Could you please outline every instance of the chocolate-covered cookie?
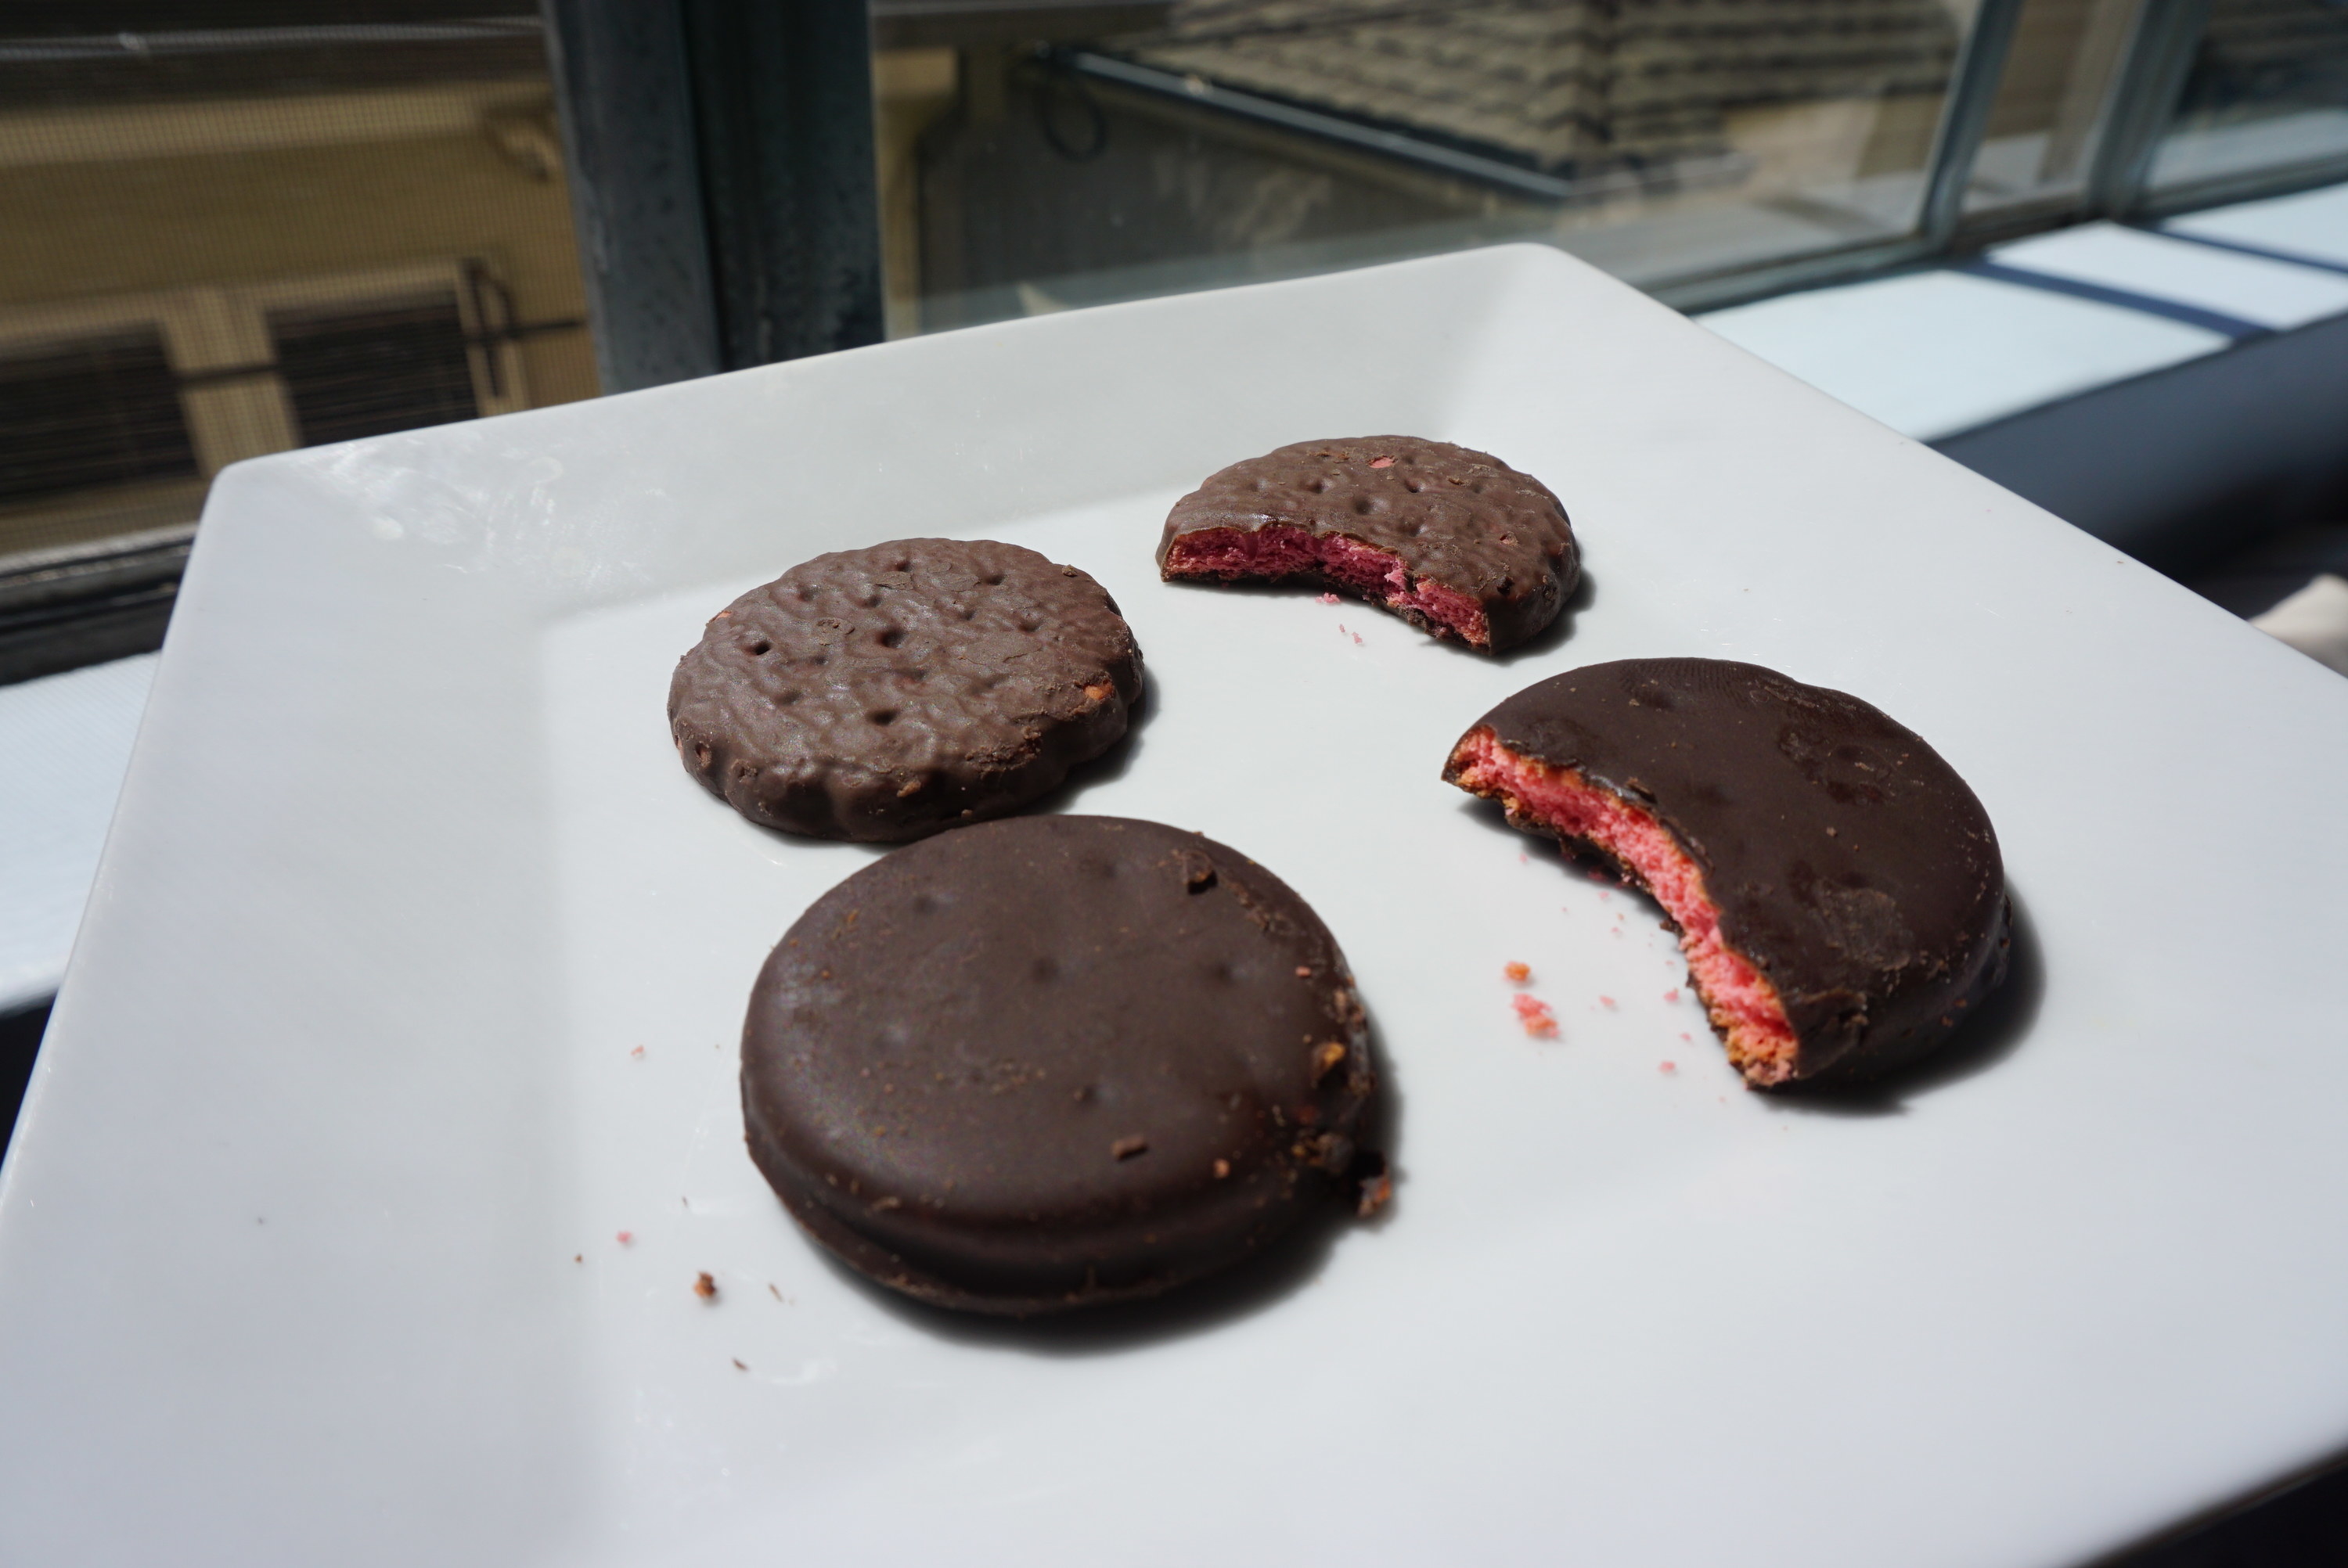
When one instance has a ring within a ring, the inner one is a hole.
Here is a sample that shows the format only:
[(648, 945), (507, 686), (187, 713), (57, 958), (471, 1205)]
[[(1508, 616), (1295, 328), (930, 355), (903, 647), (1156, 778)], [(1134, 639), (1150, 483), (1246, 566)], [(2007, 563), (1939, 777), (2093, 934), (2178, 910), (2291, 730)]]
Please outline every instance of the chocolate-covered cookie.
[(742, 1093), (751, 1155), (790, 1212), (822, 1245), (878, 1282), (941, 1306), (1020, 1316), (1155, 1294), (1253, 1255), (1333, 1193), (1351, 1195), (1365, 1160), (1354, 1144), (1375, 1089), (1363, 1011), (1336, 942), (1303, 900), (1262, 867), (1218, 843), (1153, 822), (1043, 815), (963, 828), (892, 853), (833, 887), (792, 927), (757, 979), (743, 1035)]
[(1157, 559), (1165, 579), (1292, 579), (1345, 590), (1393, 611), (1438, 637), (1455, 637), (1481, 651), (1499, 651), (1528, 639), (1552, 622), (1579, 577), (1577, 548), (1566, 515), (1555, 496), (1541, 483), (1487, 454), (1417, 437), (1386, 436), (1296, 444), (1222, 469), (1177, 503), (1168, 519)]
[(1505, 804), (1511, 825), (1593, 850), (1646, 887), (1674, 922), (1694, 985), (1734, 1063), (1752, 1087), (1867, 1080), (1917, 1060), (1945, 1041), (2005, 973), (2010, 918), (1998, 841), (1982, 806), (1959, 775), (1921, 739), (1863, 701), (1748, 664), (1697, 658), (1598, 663), (1538, 682), (1493, 709), (1457, 742), (1444, 770), (1447, 781)]
[(1105, 753), (1123, 737), (1142, 688), (1141, 655), (1112, 598), (1087, 574), (1017, 546), (986, 541), (911, 539), (816, 557), (740, 598), (714, 619), (674, 674), (667, 705), (672, 733), (687, 772), (751, 821), (802, 835), (897, 842), (1014, 810), (1055, 788), (1072, 767)]

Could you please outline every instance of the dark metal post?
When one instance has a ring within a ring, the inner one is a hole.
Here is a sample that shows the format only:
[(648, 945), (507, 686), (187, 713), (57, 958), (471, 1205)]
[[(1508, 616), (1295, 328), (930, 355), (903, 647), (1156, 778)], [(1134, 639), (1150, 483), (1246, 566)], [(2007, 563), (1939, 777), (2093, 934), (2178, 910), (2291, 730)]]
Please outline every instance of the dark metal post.
[(878, 342), (883, 336), (880, 232), (873, 133), (870, 14), (863, 0), (683, 0), (696, 107), (703, 186), (721, 353), (729, 369)]
[(2100, 216), (2124, 217), (2139, 203), (2160, 138), (2168, 128), (2208, 22), (2210, 0), (2147, 0), (2114, 87), (2106, 128), (2089, 179), (2089, 211)]
[(542, 0), (562, 109), (581, 250), (605, 390), (623, 390), (880, 341), (882, 335), (880, 250), (873, 140), (870, 20), (866, 0)]
[(2001, 83), (2024, 0), (1982, 0), (1953, 70), (1930, 161), (1920, 223), (1921, 234), (1936, 248), (1952, 239), (1962, 216), (1963, 198)]
[(705, 375), (725, 367), (718, 341), (683, 22), (674, 0), (541, 0), (551, 69), (558, 92), (574, 220), (601, 379), (605, 392), (624, 391)]

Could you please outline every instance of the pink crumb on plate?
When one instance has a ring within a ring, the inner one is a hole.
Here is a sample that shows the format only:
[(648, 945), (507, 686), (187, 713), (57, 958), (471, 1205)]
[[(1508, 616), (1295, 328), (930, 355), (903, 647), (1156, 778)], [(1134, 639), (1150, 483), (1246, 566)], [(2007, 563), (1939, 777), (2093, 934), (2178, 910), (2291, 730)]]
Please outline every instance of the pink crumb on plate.
[(1659, 1071), (1665, 1073), (1672, 1073), (1676, 1071), (1675, 1062), (1669, 1060), (1665, 1060), (1660, 1062)]
[(1317, 602), (1325, 605), (1338, 605), (1341, 601), (1338, 596), (1332, 592), (1324, 592), (1317, 596)]
[(1618, 1005), (1613, 998), (1601, 994), (1598, 999), (1601, 1005), (1610, 1009), (1615, 1009)]
[(622, 1230), (616, 1234), (616, 1240), (621, 1245), (632, 1245), (633, 1239), (632, 1231)]

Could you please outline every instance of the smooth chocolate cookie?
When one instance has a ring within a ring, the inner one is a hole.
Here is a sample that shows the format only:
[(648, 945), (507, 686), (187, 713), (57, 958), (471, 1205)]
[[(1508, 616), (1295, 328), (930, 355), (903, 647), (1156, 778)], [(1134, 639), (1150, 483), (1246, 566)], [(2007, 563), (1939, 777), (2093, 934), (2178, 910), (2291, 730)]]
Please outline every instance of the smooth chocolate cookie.
[(1962, 780), (1924, 741), (1865, 702), (1746, 663), (1669, 658), (1595, 664), (1538, 682), (1493, 709), (1460, 739), (1444, 769), (1447, 781), (1505, 804), (1511, 825), (1594, 849), (1653, 892), (1677, 927), (1694, 981), (1733, 1061), (1752, 1086), (1868, 1080), (1917, 1060), (1944, 1042), (2006, 972), (2010, 915), (1998, 840), (1982, 804)]
[(1385, 436), (1296, 444), (1220, 470), (1174, 506), (1156, 557), (1164, 579), (1296, 579), (1348, 591), (1393, 611), (1437, 637), (1456, 637), (1479, 651), (1495, 653), (1530, 638), (1553, 621), (1579, 578), (1577, 548), (1566, 514), (1548, 487), (1488, 454), (1417, 437)]
[(984, 541), (910, 539), (817, 557), (740, 598), (714, 619), (675, 671), (667, 706), (672, 733), (687, 772), (751, 821), (804, 835), (899, 842), (1019, 809), (1059, 784), (1071, 768), (1103, 753), (1122, 739), (1143, 685), (1141, 655), (1112, 598), (1087, 574), (1017, 546)]
[(1147, 821), (1044, 815), (963, 828), (892, 853), (832, 888), (791, 927), (757, 978), (743, 1034), (742, 1089), (750, 1153), (787, 1207), (817, 1240), (870, 1278), (932, 1303), (981, 1312), (1025, 1316), (1156, 1294), (1254, 1255), (1332, 1194), (1353, 1195), (1368, 1163), (1354, 1143), (1375, 1090), (1364, 1013), (1336, 942), (1305, 903), (1262, 866), (1205, 837)]

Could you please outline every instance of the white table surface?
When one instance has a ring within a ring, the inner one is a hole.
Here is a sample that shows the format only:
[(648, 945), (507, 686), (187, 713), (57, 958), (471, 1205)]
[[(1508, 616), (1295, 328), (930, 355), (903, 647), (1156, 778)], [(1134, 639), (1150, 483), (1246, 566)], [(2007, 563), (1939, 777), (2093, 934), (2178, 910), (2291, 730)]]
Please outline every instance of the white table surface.
[(36, 1004), (54, 994), (64, 974), (75, 929), (80, 920), (158, 658), (149, 653), (0, 688), (0, 1015)]

